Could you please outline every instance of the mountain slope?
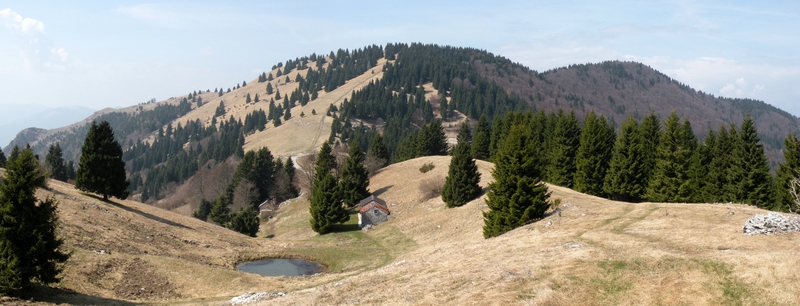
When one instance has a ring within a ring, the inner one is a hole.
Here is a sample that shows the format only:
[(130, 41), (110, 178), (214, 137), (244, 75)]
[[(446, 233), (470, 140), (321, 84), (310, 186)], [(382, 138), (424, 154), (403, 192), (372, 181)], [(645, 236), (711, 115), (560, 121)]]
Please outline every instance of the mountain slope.
[[(794, 304), (800, 272), (792, 268), (800, 262), (793, 254), (795, 234), (772, 236), (747, 236), (741, 232), (742, 225), (751, 215), (767, 211), (741, 205), (681, 204), (646, 203), (634, 204), (611, 201), (578, 193), (569, 189), (551, 186), (552, 198), (561, 198), (561, 212), (493, 239), (483, 239), (482, 232), (485, 195), (459, 208), (447, 209), (440, 197), (424, 201), (419, 186), (429, 179), (446, 175), (449, 157), (425, 157), (390, 165), (372, 178), (370, 188), (390, 205), (391, 219), (357, 239), (345, 239), (347, 233), (338, 233), (329, 238), (317, 236), (302, 222), (308, 219), (307, 202), (297, 201), (282, 207), (278, 216), (268, 223), (275, 227), (275, 241), (313, 241), (314, 245), (287, 249), (307, 254), (321, 254), (328, 261), (345, 260), (344, 267), (379, 258), (386, 264), (353, 275), (343, 274), (327, 283), (266, 301), (262, 305), (365, 304), (527, 304), (542, 305), (743, 304)], [(365, 245), (369, 242), (389, 244), (382, 250), (350, 254), (343, 251)], [(484, 187), (491, 181), (491, 163), (478, 161)], [(417, 170), (425, 163), (435, 164), (434, 170), (422, 174)]]

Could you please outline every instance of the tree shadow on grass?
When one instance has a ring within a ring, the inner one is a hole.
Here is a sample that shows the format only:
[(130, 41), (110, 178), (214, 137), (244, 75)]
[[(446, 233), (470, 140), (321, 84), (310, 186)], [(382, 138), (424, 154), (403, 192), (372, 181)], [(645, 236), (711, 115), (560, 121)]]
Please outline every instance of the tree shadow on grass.
[(89, 197), (93, 198), (102, 202), (110, 204), (116, 207), (120, 208), (129, 212), (135, 213), (146, 218), (169, 225), (186, 229), (193, 229), (193, 228), (186, 226), (182, 224), (153, 215), (115, 202), (111, 200), (105, 200), (94, 194), (82, 193)]
[(376, 197), (381, 195), (382, 194), (387, 191), (395, 185), (390, 185), (383, 187), (371, 193), (376, 196)]
[(350, 220), (342, 224), (336, 224), (331, 227), (331, 233), (339, 233), (352, 232), (356, 232), (361, 230), (358, 224), (358, 211), (355, 209), (349, 211), (350, 215)]
[(100, 297), (79, 293), (69, 289), (55, 288), (38, 284), (32, 284), (30, 288), (18, 292), (11, 297), (22, 300), (19, 302), (40, 302), (56, 304), (83, 305), (136, 305), (138, 304), (126, 301)]

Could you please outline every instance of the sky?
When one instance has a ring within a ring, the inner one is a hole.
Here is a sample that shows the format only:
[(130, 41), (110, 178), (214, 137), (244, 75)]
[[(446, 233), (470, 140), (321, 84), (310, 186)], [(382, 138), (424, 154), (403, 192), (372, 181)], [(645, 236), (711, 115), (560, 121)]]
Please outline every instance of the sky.
[(129, 106), (155, 98), (161, 100), (199, 90), (231, 87), (243, 81), (249, 81), (279, 62), (299, 57), (392, 42), (419, 42), (483, 49), (539, 71), (575, 64), (619, 60), (642, 62), (693, 88), (719, 96), (759, 99), (800, 117), (800, 1), (373, 1), (56, 1), (0, 1), (0, 124), (29, 115), (36, 110), (59, 107), (98, 109)]

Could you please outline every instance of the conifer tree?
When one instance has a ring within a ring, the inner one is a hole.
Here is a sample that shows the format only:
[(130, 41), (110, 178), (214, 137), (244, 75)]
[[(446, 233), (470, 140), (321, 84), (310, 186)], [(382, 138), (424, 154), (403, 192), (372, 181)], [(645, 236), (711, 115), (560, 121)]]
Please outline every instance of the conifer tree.
[(273, 93), (273, 88), (271, 84), (272, 83), (268, 83), (266, 86), (266, 92), (268, 95), (272, 95)]
[(1, 148), (0, 150), (0, 168), (4, 168), (7, 161), (7, 159), (5, 155), (2, 150)]
[(654, 170), (648, 186), (647, 195), (648, 200), (658, 202), (689, 202), (692, 198), (693, 192), (689, 175), (692, 154), (696, 147), (696, 139), (687, 120), (680, 124), (678, 114), (673, 111), (664, 124), (665, 129), (657, 149), (658, 156)]
[(457, 143), (459, 142), (463, 142), (471, 144), (472, 140), (472, 133), (468, 123), (468, 121), (464, 121), (460, 127), (459, 132), (457, 135)]
[(417, 156), (447, 155), (447, 151), (448, 147), (446, 141), (446, 137), (441, 123), (437, 118), (421, 129), (417, 138)]
[(573, 176), (576, 171), (576, 156), (580, 143), (581, 130), (575, 114), (571, 111), (569, 115), (565, 115), (563, 111), (559, 110), (552, 136), (549, 139), (551, 143), (549, 153), (549, 160), (547, 172), (549, 182), (555, 185), (571, 188), (573, 187)]
[(742, 202), (746, 196), (745, 190), (741, 189), (741, 182), (745, 180), (747, 175), (745, 171), (746, 166), (743, 164), (742, 151), (743, 144), (739, 129), (737, 128), (735, 124), (731, 124), (729, 131), (729, 139), (731, 151), (727, 153), (729, 162), (725, 171), (727, 182), (723, 191), (727, 196), (729, 200), (727, 201)]
[(336, 166), (335, 158), (331, 153), (331, 148), (327, 142), (325, 142), (319, 152), (315, 167), (315, 175), (313, 180), (312, 191), (309, 210), (312, 217), (310, 221), (312, 229), (319, 234), (324, 234), (329, 233), (333, 225), (348, 221), (350, 216), (345, 208), (342, 204), (342, 197), (336, 179), (331, 172)]
[(252, 102), (250, 94), (248, 93), (246, 97), (246, 103), (250, 103)]
[(5, 179), (0, 180), (0, 237), (0, 292), (7, 293), (26, 288), (35, 281), (46, 285), (60, 281), (58, 275), (62, 270), (61, 264), (68, 260), (68, 255), (59, 250), (64, 241), (57, 237), (57, 228), (58, 220), (56, 199), (50, 197), (40, 202), (35, 195), (36, 188), (44, 184), (45, 178), (39, 169), (39, 162), (35, 159), (32, 150), (27, 149), (17, 150), (17, 155), (7, 161)]
[(694, 153), (691, 158), (689, 177), (694, 195), (690, 201), (700, 203), (711, 202), (713, 198), (713, 195), (709, 193), (709, 188), (708, 188), (710, 172), (709, 171), (713, 158), (713, 152), (716, 142), (717, 134), (710, 128), (703, 143), (698, 145)]
[[(795, 184), (800, 177), (800, 140), (798, 140), (796, 133), (790, 133), (784, 140), (784, 148), (782, 151), (784, 158), (784, 162), (780, 164), (776, 174), (777, 200), (777, 205), (776, 210), (797, 212), (800, 208), (794, 197), (790, 192), (791, 188), (791, 184)], [(800, 193), (800, 186), (796, 186), (796, 192)]]
[(732, 195), (725, 191), (729, 189), (730, 182), (727, 175), (732, 163), (732, 158), (731, 153), (734, 149), (734, 142), (729, 135), (726, 128), (723, 125), (715, 135), (713, 143), (709, 150), (711, 157), (710, 161), (707, 167), (706, 182), (704, 187), (705, 201), (712, 203), (733, 201), (734, 199)]
[(642, 121), (639, 128), (639, 135), (643, 148), (643, 172), (642, 172), (644, 180), (643, 182), (645, 186), (649, 186), (649, 181), (657, 159), (657, 149), (661, 136), (661, 124), (657, 116), (653, 112), (651, 114), (645, 117)]
[(49, 176), (53, 179), (65, 182), (68, 180), (68, 173), (67, 167), (63, 158), (62, 150), (58, 142), (49, 146), (48, 152), (45, 158), (45, 163)]
[(352, 142), (348, 151), (348, 157), (345, 162), (339, 183), (339, 189), (342, 195), (343, 203), (346, 207), (352, 207), (356, 205), (363, 199), (370, 195), (369, 188), (369, 181), (368, 172), (364, 165), (365, 157), (358, 143)]
[(613, 147), (615, 140), (615, 133), (613, 127), (609, 126), (603, 116), (597, 117), (593, 110), (585, 118), (585, 122), (581, 130), (580, 145), (576, 155), (576, 172), (574, 176), (574, 189), (577, 191), (598, 196), (604, 196), (603, 188), (605, 176), (608, 169)]
[(229, 192), (223, 192), (219, 197), (212, 207), (207, 217), (217, 224), (223, 226), (227, 225), (230, 220), (231, 215), (231, 211), (230, 206), (232, 204), (232, 200), (228, 193)]
[(284, 114), (284, 118), (283, 116), (284, 121), (289, 121), (287, 120), (291, 119), (291, 110), (288, 108), (286, 108)]
[(490, 156), (491, 133), (489, 125), (485, 115), (481, 115), (478, 121), (473, 138), (471, 152), (473, 158), (480, 160), (489, 160)]
[(259, 227), (258, 213), (251, 206), (245, 209), (241, 209), (237, 212), (231, 214), (230, 220), (227, 226), (230, 229), (238, 232), (252, 237), (256, 237)]
[(471, 146), (469, 142), (465, 141), (459, 141), (453, 151), (453, 156), (450, 163), (448, 173), (442, 191), (442, 198), (448, 208), (459, 207), (476, 198), (480, 195), (481, 189), (479, 185), (480, 177), (477, 166), (471, 155)]
[(630, 115), (627, 120), (622, 124), (619, 135), (617, 138), (614, 148), (608, 171), (604, 181), (604, 192), (613, 200), (632, 202), (638, 202), (643, 198), (646, 188), (644, 176), (644, 147), (639, 132), (639, 126), (635, 119)]
[(123, 153), (120, 144), (114, 139), (114, 134), (108, 122), (104, 120), (99, 125), (94, 121), (91, 125), (83, 144), (76, 178), (75, 187), (79, 190), (101, 194), (107, 202), (109, 195), (123, 200), (129, 195), (127, 190), (129, 183), (126, 179), (125, 164), (122, 158)]
[(529, 130), (521, 125), (517, 125), (512, 128), (499, 149), (495, 158), (495, 167), (493, 171), (494, 182), (490, 184), (488, 196), (486, 203), (490, 210), (483, 213), (484, 219), (483, 233), (485, 238), (495, 237), (543, 216), (545, 212), (550, 206), (549, 199), (550, 194), (547, 187), (542, 181), (541, 157), (537, 155), (535, 147), (537, 144), (531, 135)]
[(379, 166), (383, 167), (387, 165), (389, 160), (389, 154), (387, 149), (384, 143), (383, 138), (380, 134), (376, 133), (370, 143), (368, 152), (368, 156), (371, 156), (377, 160), (382, 161)]
[(775, 203), (774, 188), (768, 162), (758, 135), (753, 121), (748, 113), (741, 125), (740, 138), (740, 147), (735, 151), (737, 156), (744, 168), (744, 179), (739, 182), (738, 186), (742, 194), (741, 202), (767, 209), (772, 209)]

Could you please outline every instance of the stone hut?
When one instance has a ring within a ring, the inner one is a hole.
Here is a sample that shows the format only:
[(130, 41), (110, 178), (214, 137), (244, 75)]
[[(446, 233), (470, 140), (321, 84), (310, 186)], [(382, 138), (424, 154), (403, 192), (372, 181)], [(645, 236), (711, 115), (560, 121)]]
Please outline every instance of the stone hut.
[(390, 213), (385, 201), (373, 195), (372, 195), (359, 202), (359, 212), (358, 216), (359, 220), (359, 228), (363, 227), (367, 225), (375, 225), (387, 221)]

